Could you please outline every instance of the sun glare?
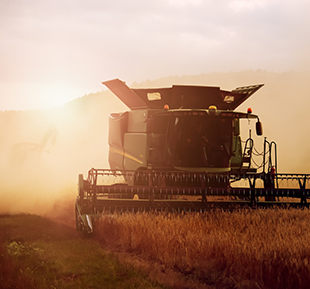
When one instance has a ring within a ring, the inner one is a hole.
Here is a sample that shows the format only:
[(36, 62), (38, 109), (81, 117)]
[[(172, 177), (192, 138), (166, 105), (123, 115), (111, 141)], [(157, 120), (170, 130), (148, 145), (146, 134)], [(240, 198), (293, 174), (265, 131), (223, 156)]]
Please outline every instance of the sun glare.
[(48, 109), (56, 107), (61, 107), (76, 98), (80, 97), (86, 93), (78, 87), (70, 83), (51, 83), (45, 82), (41, 83), (29, 82), (19, 82), (14, 86), (10, 85), (4, 86), (6, 85), (1, 86), (0, 91), (1, 95), (4, 95), (0, 102), (0, 111), (5, 110), (19, 110)]
[(73, 88), (68, 85), (61, 83), (55, 83), (57, 84), (53, 84), (47, 85), (43, 88), (44, 90), (41, 95), (40, 100), (42, 108), (49, 108), (63, 106), (70, 101), (80, 96), (77, 90), (78, 89)]

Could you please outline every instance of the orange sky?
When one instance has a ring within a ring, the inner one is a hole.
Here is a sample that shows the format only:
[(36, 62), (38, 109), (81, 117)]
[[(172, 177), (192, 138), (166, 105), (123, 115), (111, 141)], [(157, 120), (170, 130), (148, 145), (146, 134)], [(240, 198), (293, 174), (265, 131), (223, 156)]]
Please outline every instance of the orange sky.
[(310, 63), (309, 52), (310, 37), (307, 31), (310, 21), (308, 14), (310, 10), (310, 2), (305, 0), (236, 0), (232, 1), (186, 0), (165, 0), (155, 1), (141, 0), (127, 1), (123, 0), (109, 1), (102, 0), (78, 1), (59, 0), (51, 1), (27, 0), (0, 1), (0, 110), (45, 108), (62, 105), (75, 98), (104, 89), (100, 82), (118, 77), (130, 85), (135, 81), (139, 82), (174, 75), (189, 75), (213, 72), (224, 72), (262, 69), (278, 72), (294, 70), (309, 70)]

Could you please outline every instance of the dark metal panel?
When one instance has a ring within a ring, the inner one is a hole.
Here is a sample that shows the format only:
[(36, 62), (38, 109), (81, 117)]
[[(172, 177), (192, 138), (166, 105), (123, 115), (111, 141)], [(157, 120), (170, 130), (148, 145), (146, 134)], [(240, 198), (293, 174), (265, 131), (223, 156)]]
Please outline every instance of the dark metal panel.
[(242, 87), (239, 87), (233, 90), (231, 93), (234, 97), (235, 99), (233, 103), (232, 104), (232, 109), (234, 109), (236, 108), (258, 90), (263, 86), (265, 85), (263, 84), (257, 84), (259, 85), (254, 85)]
[(144, 108), (148, 108), (148, 105), (132, 90), (122, 81), (118, 79), (113, 79), (113, 80), (102, 82), (102, 83), (110, 89), (121, 101), (131, 109)]
[[(121, 101), (131, 109), (143, 108), (162, 109), (167, 104), (170, 109), (177, 109), (181, 108), (186, 109), (208, 109), (210, 105), (214, 105), (221, 110), (234, 110), (254, 93), (263, 86), (263, 84), (239, 87), (231, 91), (222, 90), (218, 87), (204, 86), (174, 85), (168, 88), (130, 89), (125, 83), (118, 79), (103, 82)], [(148, 98), (149, 93), (160, 93), (160, 99), (150, 100)]]

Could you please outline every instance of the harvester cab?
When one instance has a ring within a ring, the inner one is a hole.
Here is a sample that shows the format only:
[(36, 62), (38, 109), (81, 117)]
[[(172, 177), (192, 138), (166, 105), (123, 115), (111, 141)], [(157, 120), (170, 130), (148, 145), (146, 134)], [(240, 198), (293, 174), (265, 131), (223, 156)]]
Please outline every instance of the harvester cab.
[(251, 148), (246, 149), (246, 157), (243, 152), (240, 134), (240, 119), (257, 119), (256, 129), (258, 135), (262, 135), (262, 127), (257, 115), (252, 114), (251, 108), (245, 113), (235, 111), (236, 108), (254, 93), (264, 85), (257, 85), (240, 87), (232, 91), (226, 91), (216, 87), (191, 86), (175, 85), (169, 88), (141, 89), (131, 89), (122, 81), (116, 79), (103, 83), (125, 104), (131, 109), (127, 112), (110, 114), (109, 125), (109, 162), (112, 170), (140, 170), (206, 172), (210, 173), (239, 172), (245, 172), (250, 170)]

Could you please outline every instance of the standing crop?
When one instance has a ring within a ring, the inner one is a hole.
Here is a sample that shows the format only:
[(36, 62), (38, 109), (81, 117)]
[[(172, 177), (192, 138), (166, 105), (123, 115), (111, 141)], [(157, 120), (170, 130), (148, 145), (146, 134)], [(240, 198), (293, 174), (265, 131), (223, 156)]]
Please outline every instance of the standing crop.
[(136, 253), (183, 273), (192, 275), (207, 284), (212, 284), (220, 278), (232, 278), (236, 284), (254, 284), (259, 288), (306, 288), (310, 282), (310, 250), (309, 246), (310, 234), (309, 224), (310, 220), (309, 210), (283, 209), (266, 209), (264, 210), (239, 210), (231, 212), (211, 211), (204, 214), (190, 213), (184, 215), (161, 213), (117, 214), (111, 215), (104, 215), (100, 218), (98, 226), (98, 236), (102, 242), (112, 247)]

